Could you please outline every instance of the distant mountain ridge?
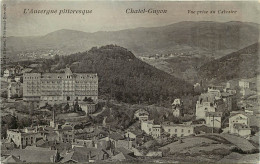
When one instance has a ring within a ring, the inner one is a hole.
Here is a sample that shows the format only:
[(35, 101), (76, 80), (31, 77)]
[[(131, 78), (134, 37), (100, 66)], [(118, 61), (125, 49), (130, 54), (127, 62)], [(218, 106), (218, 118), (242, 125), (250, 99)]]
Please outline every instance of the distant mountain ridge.
[(219, 22), (193, 22), (188, 21), (171, 24), (172, 25), (157, 27), (139, 28), (116, 31), (105, 32), (103, 31), (91, 33), (66, 29), (55, 31), (43, 36), (27, 37), (7, 37), (7, 47), (11, 52), (32, 51), (48, 49), (57, 49), (65, 51), (68, 54), (79, 52), (84, 52), (92, 47), (113, 44), (125, 47), (133, 52), (138, 56), (160, 53), (167, 53), (174, 52), (177, 46), (180, 49), (184, 49), (188, 47), (191, 52), (194, 49), (200, 53), (211, 54), (225, 50), (235, 51), (254, 43), (258, 41), (259, 33), (259, 25), (254, 23), (232, 22), (221, 23)]

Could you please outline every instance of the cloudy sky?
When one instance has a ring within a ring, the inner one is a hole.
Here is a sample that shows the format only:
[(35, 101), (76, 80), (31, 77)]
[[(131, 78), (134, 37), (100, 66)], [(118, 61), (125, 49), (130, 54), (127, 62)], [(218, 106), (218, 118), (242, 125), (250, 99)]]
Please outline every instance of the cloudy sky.
[[(259, 3), (255, 2), (181, 2), (149, 2), (145, 1), (139, 2), (121, 2), (117, 1), (109, 2), (99, 1), (95, 2), (91, 1), (86, 2), (80, 1), (73, 2), (63, 1), (40, 1), (36, 2), (24, 1), (6, 1), (7, 31), (7, 36), (29, 36), (44, 35), (50, 32), (62, 29), (67, 29), (78, 30), (87, 32), (106, 31), (111, 31), (141, 27), (150, 27), (161, 26), (183, 21), (216, 21), (220, 22), (235, 21), (240, 21), (260, 23), (259, 14), (260, 6), (259, 8)], [(80, 15), (82, 14), (62, 14), (64, 15), (52, 14), (48, 15), (44, 14), (24, 14), (24, 9), (28, 9), (47, 10), (51, 9), (56, 10), (68, 9), (77, 10), (92, 10), (92, 14)], [(129, 8), (135, 9), (163, 9), (167, 10), (167, 14), (127, 14), (125, 10)], [(188, 10), (192, 10), (196, 11), (201, 10), (233, 10), (237, 11), (237, 14), (202, 14), (198, 15), (194, 14), (188, 14)]]

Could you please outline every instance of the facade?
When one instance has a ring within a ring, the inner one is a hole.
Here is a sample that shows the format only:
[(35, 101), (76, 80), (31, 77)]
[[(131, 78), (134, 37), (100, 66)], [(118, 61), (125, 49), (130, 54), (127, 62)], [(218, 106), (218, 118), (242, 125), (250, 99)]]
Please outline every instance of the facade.
[(251, 131), (249, 127), (249, 119), (245, 114), (239, 113), (231, 113), (232, 116), (229, 119), (229, 132), (232, 134), (236, 134), (244, 136), (250, 132), (251, 134)]
[(141, 130), (143, 130), (146, 134), (151, 135), (152, 135), (153, 121), (154, 120), (147, 120), (149, 121), (145, 121), (141, 122)]
[(91, 114), (95, 112), (96, 110), (96, 104), (94, 103), (81, 103), (80, 106), (81, 107), (83, 111), (85, 111), (86, 114)]
[(21, 130), (17, 129), (10, 129), (8, 130), (7, 131), (7, 140), (10, 142), (14, 142), (14, 144), (18, 147), (23, 148), (29, 145), (32, 145), (36, 143), (36, 138), (40, 138), (41, 137), (40, 133), (39, 133), (35, 130), (31, 130), (25, 129)]
[(160, 138), (161, 136), (161, 125), (153, 125), (152, 130), (152, 137), (155, 138)]
[(210, 127), (221, 128), (221, 122), (222, 112), (207, 112), (206, 115), (206, 125)]
[(242, 88), (248, 88), (249, 90), (250, 86), (250, 82), (247, 80), (243, 79), (239, 81), (239, 87)]
[(150, 135), (154, 138), (160, 138), (161, 136), (161, 125), (154, 125), (153, 120), (149, 120), (147, 121), (142, 121), (141, 124), (141, 130), (143, 130), (146, 134)]
[(183, 104), (180, 99), (175, 99), (173, 103), (172, 104), (173, 116), (178, 117), (183, 116), (182, 104)]
[(181, 137), (188, 136), (194, 134), (194, 127), (191, 125), (178, 124), (174, 124), (166, 123), (168, 124), (163, 124), (162, 127), (166, 133), (170, 134), (171, 138), (172, 136)]
[(10, 69), (6, 69), (4, 72), (3, 77), (7, 77), (11, 76), (15, 74), (15, 69), (13, 68), (9, 68)]
[(98, 98), (98, 78), (97, 74), (79, 73), (72, 73), (70, 69), (66, 67), (65, 73), (25, 73), (23, 76), (23, 81), (24, 85), (23, 90), (23, 97), (25, 102), (40, 102), (45, 103), (47, 102), (51, 104), (77, 100), (82, 101), (87, 98), (91, 98), (95, 102)]

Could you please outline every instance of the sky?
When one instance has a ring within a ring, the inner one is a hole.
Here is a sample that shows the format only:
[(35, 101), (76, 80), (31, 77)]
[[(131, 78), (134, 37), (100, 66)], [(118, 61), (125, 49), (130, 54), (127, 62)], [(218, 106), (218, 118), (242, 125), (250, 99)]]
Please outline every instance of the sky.
[[(6, 17), (7, 15), (6, 24), (7, 28), (6, 33), (7, 36), (34, 36), (45, 35), (56, 30), (65, 29), (77, 30), (86, 32), (109, 31), (114, 31), (133, 28), (144, 27), (154, 27), (167, 25), (183, 21), (216, 21), (221, 22), (236, 21), (260, 23), (259, 14), (260, 6), (259, 8), (259, 3), (255, 2), (162, 2), (153, 2), (143, 1), (139, 2), (135, 1), (122, 2), (118, 1), (95, 1), (97, 2), (89, 1), (33, 1), (4, 1), (1, 3), (6, 4)], [(92, 13), (83, 15), (79, 14), (65, 14), (61, 15), (55, 14), (24, 14), (24, 9), (48, 10), (51, 9), (59, 11), (63, 9), (84, 10), (92, 10)], [(125, 9), (132, 9), (162, 9), (167, 10), (167, 14), (127, 14)], [(199, 11), (206, 10), (204, 11), (217, 10), (233, 10), (238, 12), (235, 14), (188, 14), (188, 10)]]

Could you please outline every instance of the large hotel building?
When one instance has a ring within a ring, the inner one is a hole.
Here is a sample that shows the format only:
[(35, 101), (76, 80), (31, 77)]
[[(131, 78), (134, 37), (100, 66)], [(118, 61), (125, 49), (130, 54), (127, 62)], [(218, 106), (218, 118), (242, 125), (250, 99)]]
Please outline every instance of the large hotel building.
[(71, 101), (78, 99), (78, 101), (82, 101), (87, 98), (91, 98), (96, 102), (98, 98), (98, 78), (97, 74), (83, 73), (74, 73), (68, 68), (66, 68), (65, 73), (25, 73), (23, 76), (23, 98), (24, 102), (46, 103), (47, 102), (51, 104), (64, 102)]

